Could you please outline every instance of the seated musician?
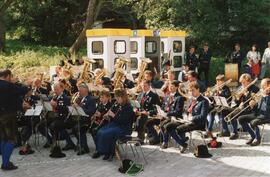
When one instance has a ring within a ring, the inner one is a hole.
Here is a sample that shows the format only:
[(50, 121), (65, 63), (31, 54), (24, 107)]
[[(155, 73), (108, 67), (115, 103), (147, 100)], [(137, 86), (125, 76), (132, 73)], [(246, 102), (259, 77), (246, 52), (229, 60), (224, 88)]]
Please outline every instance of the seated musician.
[[(66, 130), (67, 126), (68, 115), (69, 113), (68, 107), (70, 104), (70, 99), (64, 93), (64, 86), (61, 82), (56, 82), (53, 86), (53, 90), (55, 94), (53, 98), (50, 103), (53, 109), (53, 111), (48, 113), (47, 120), (44, 120), (39, 124), (38, 129), (42, 135), (46, 137), (47, 141), (45, 145), (42, 147), (47, 148), (51, 146), (53, 142), (62, 137), (66, 140), (67, 143), (63, 150), (75, 149), (75, 146)], [(72, 126), (70, 127), (67, 128), (72, 128), (73, 124)], [(59, 136), (62, 135), (61, 137)]]
[(168, 72), (167, 70), (166, 76), (167, 74), (167, 79), (164, 80), (164, 83), (161, 89), (165, 94), (166, 95), (170, 93), (169, 88), (170, 83), (174, 81), (175, 80), (175, 76), (174, 71), (170, 70)]
[(96, 134), (98, 130), (99, 129), (108, 123), (109, 122), (102, 117), (109, 111), (112, 106), (111, 97), (110, 92), (106, 91), (102, 91), (100, 95), (99, 102), (97, 106), (97, 108), (93, 118), (90, 126), (90, 132), (93, 138), (95, 144), (96, 146)]
[[(34, 130), (40, 119), (38, 118), (40, 117), (32, 116), (34, 117), (25, 116), (21, 116), (17, 122), (19, 128), (20, 126), (21, 128), (20, 132), (20, 136), (22, 143), (23, 146), (22, 146), (19, 152), (20, 155), (25, 155), (34, 153), (34, 152), (31, 148), (31, 147), (28, 143), (28, 141), (30, 138)], [(36, 101), (34, 97), (33, 95), (32, 97), (32, 90), (30, 89), (23, 99), (23, 113), (24, 113), (28, 110), (26, 109), (30, 109), (33, 107), (35, 107)]]
[(62, 67), (60, 66), (56, 66), (55, 69), (55, 74), (52, 75), (50, 83), (53, 84), (56, 82), (58, 82), (61, 77), (62, 73)]
[(160, 103), (159, 96), (155, 93), (151, 91), (150, 81), (148, 81), (144, 80), (142, 84), (142, 89), (143, 91), (138, 95), (137, 100), (140, 104), (140, 109), (135, 113), (140, 116), (138, 118), (137, 116), (136, 125), (136, 130), (138, 133), (138, 137), (141, 141), (141, 145), (142, 144), (144, 143), (145, 135), (145, 126), (148, 119), (148, 116), (153, 116), (157, 114), (156, 106), (154, 105), (160, 105)]
[(189, 67), (187, 64), (183, 64), (182, 66), (182, 70), (183, 71), (179, 72), (178, 79), (178, 81), (183, 82), (187, 82), (188, 81), (188, 77)]
[(198, 79), (198, 74), (194, 71), (190, 70), (188, 73), (188, 82), (193, 82), (195, 81), (199, 86), (201, 94), (202, 93), (206, 91), (206, 87), (204, 83), (203, 81), (202, 83), (202, 81)]
[[(258, 103), (256, 112), (253, 112), (250, 114), (243, 115), (238, 118), (239, 122), (243, 128), (245, 130), (249, 133), (251, 137), (246, 143), (247, 144), (252, 146), (256, 146), (260, 144), (261, 143), (261, 139), (260, 130), (258, 126), (263, 124), (270, 123), (270, 106), (269, 108), (270, 102), (270, 78), (266, 78), (261, 81), (262, 96)], [(249, 103), (252, 108), (256, 105), (256, 101), (253, 100)]]
[(161, 75), (162, 79), (165, 79), (169, 77), (167, 77), (167, 73), (170, 69), (171, 71), (171, 63), (167, 56), (166, 55), (166, 59), (165, 56), (162, 64), (162, 68)]
[(69, 88), (70, 86), (69, 90), (71, 94), (76, 94), (74, 93), (78, 92), (77, 83), (76, 79), (74, 79), (72, 74), (71, 71), (67, 70), (69, 69), (64, 69), (63, 71), (63, 75), (64, 79), (67, 83), (68, 85), (69, 83)]
[(118, 104), (120, 105), (118, 111), (114, 113), (110, 109), (107, 114), (111, 117), (111, 122), (107, 125), (98, 130), (96, 140), (97, 145), (96, 147), (96, 151), (93, 155), (93, 158), (97, 158), (101, 156), (101, 155), (105, 155), (104, 156), (103, 160), (107, 160), (111, 161), (112, 160), (115, 153), (116, 140), (127, 135), (131, 135), (132, 131), (132, 126), (135, 116), (135, 114), (131, 105), (129, 102), (128, 96), (125, 90), (118, 89), (116, 90), (115, 91), (115, 97)]
[[(224, 85), (225, 79), (225, 75), (221, 74), (216, 77), (216, 82), (215, 89), (214, 93), (210, 93), (214, 95), (209, 95), (211, 97), (214, 96), (218, 96), (227, 98), (231, 97), (231, 92), (228, 86), (226, 85)], [(219, 117), (224, 117), (220, 119), (222, 119), (229, 113), (225, 110), (224, 110), (220, 113), (217, 112), (216, 109), (212, 109), (214, 110), (210, 111), (210, 119), (208, 120), (207, 135), (206, 133), (207, 138), (209, 135), (211, 138), (215, 138), (214, 137), (212, 133), (213, 128), (215, 119), (215, 114), (218, 114)], [(219, 133), (219, 135), (224, 136), (228, 133), (223, 131)], [(209, 96), (207, 95), (205, 95), (205, 96)]]
[(132, 80), (128, 79), (126, 75), (125, 74), (123, 84), (124, 88), (130, 89), (135, 87), (134, 82)]
[[(83, 110), (87, 116), (86, 117), (84, 116), (79, 117), (79, 122), (77, 121), (74, 122), (75, 126), (74, 128), (76, 137), (78, 142), (79, 147), (77, 155), (82, 155), (88, 153), (89, 153), (89, 148), (87, 142), (87, 138), (86, 134), (91, 122), (91, 118), (94, 114), (96, 110), (96, 104), (94, 100), (89, 94), (89, 89), (87, 85), (88, 84), (82, 83), (78, 86), (79, 92), (79, 94), (77, 98), (74, 98), (74, 105), (76, 106), (80, 106)], [(79, 131), (80, 129), (80, 133)], [(80, 134), (80, 138), (79, 136)]]
[(174, 129), (168, 130), (167, 128), (167, 130), (169, 134), (178, 144), (182, 146), (182, 148), (179, 152), (184, 153), (187, 147), (188, 146), (186, 142), (188, 139), (185, 135), (186, 132), (189, 132), (195, 130), (204, 130), (205, 128), (206, 121), (209, 108), (209, 104), (208, 100), (203, 97), (200, 92), (199, 84), (195, 82), (191, 82), (189, 85), (189, 90), (191, 93), (193, 98), (191, 103), (187, 111), (188, 111), (191, 121), (187, 123), (182, 123)]
[(154, 79), (152, 71), (148, 70), (147, 69), (144, 73), (144, 80), (146, 80), (150, 82), (151, 83), (151, 87), (154, 88), (159, 89), (163, 86), (164, 82), (163, 81)]
[(42, 87), (42, 81), (40, 79), (36, 78), (33, 82), (32, 88), (33, 90), (33, 95), (37, 95), (42, 94), (48, 95), (50, 91), (50, 89)]
[(170, 91), (170, 95), (169, 95), (164, 98), (163, 107), (164, 111), (168, 114), (167, 115), (168, 118), (164, 120), (161, 124), (161, 131), (163, 138), (163, 142), (161, 148), (165, 149), (166, 148), (168, 147), (169, 136), (168, 131), (170, 131), (170, 129), (175, 129), (179, 124), (180, 126), (179, 122), (177, 122), (171, 119), (171, 117), (175, 117), (176, 119), (177, 120), (181, 118), (183, 113), (184, 105), (185, 98), (179, 94), (178, 90), (179, 84), (179, 82), (177, 81), (173, 81), (170, 85), (169, 87)]
[[(251, 96), (251, 95), (256, 93), (260, 90), (259, 89), (255, 84), (248, 86), (250, 85), (252, 81), (251, 75), (245, 73), (240, 76), (239, 81), (240, 82), (242, 86), (241, 86), (242, 88), (235, 101), (236, 105), (235, 108), (241, 108), (241, 109), (249, 105), (248, 103), (244, 104)], [(230, 137), (230, 140), (233, 140), (238, 139), (239, 135), (238, 134), (238, 122), (237, 120), (240, 115), (244, 115), (252, 113), (254, 110), (254, 108), (248, 108), (239, 115), (234, 118), (231, 122), (233, 128), (233, 132)], [(227, 125), (228, 124), (223, 121), (221, 122), (225, 124), (223, 124), (222, 127), (225, 128), (225, 132), (229, 132), (229, 130)], [(246, 87), (249, 86), (249, 87), (246, 90), (245, 87)]]

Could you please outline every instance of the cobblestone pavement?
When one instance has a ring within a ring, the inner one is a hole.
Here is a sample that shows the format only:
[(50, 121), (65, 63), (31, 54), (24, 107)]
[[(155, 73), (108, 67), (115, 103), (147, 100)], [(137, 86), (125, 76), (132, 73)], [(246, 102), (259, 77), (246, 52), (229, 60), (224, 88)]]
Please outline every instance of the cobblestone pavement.
[[(193, 156), (192, 149), (188, 152), (184, 154), (180, 154), (178, 149), (172, 142), (172, 147), (162, 151), (156, 146), (145, 145), (143, 148), (148, 163), (146, 164), (141, 156), (136, 158), (135, 161), (140, 163), (144, 163), (145, 167), (143, 172), (137, 176), (150, 177), (174, 177), (179, 176), (188, 177), (195, 176), (193, 177), (203, 176), (212, 177), (239, 176), (243, 177), (252, 176), (270, 176), (270, 142), (270, 126), (265, 126), (264, 135), (264, 141), (261, 146), (253, 147), (246, 146), (245, 141), (249, 138), (242, 132), (241, 137), (239, 140), (228, 140), (228, 138), (222, 138), (218, 139), (224, 144), (222, 148), (209, 150), (213, 157), (208, 159), (200, 159)], [(19, 166), (18, 170), (7, 172), (0, 171), (0, 177), (72, 177), (87, 176), (92, 177), (125, 176), (119, 173), (118, 169), (120, 162), (116, 160), (112, 162), (103, 161), (102, 159), (93, 160), (90, 155), (77, 156), (74, 152), (71, 151), (66, 153), (66, 158), (58, 159), (53, 159), (49, 157), (49, 150), (41, 148), (45, 140), (40, 140), (40, 146), (34, 146), (35, 153), (27, 156), (22, 156), (18, 155), (18, 149), (15, 150), (13, 154), (12, 161)], [(131, 159), (134, 159), (131, 149), (127, 146), (125, 156)], [(195, 135), (195, 143), (199, 144), (203, 142), (199, 137)], [(89, 143), (91, 146), (91, 152), (94, 151), (93, 143), (89, 135)]]

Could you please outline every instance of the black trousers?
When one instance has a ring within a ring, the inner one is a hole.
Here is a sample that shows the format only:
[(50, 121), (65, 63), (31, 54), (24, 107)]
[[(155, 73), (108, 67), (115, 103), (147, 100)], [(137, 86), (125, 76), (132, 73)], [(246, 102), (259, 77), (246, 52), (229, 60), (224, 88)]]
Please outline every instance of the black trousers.
[(16, 137), (17, 127), (16, 122), (17, 116), (16, 118), (16, 113), (7, 113), (9, 114), (4, 114), (0, 115), (0, 139), (4, 141), (10, 141), (15, 143), (16, 141)]
[(146, 124), (148, 117), (149, 116), (142, 115), (139, 117), (137, 117), (136, 121), (136, 125), (135, 130), (136, 130), (138, 134), (138, 138), (140, 138), (142, 142), (144, 141), (145, 137)]
[(203, 65), (199, 67), (198, 72), (199, 77), (200, 77), (200, 81), (201, 80), (203, 79), (199, 76), (201, 76), (201, 74), (204, 74), (205, 85), (208, 86), (209, 80), (209, 67), (210, 69), (209, 65)]
[(21, 129), (20, 133), (21, 139), (24, 143), (28, 141), (30, 138), (33, 132), (34, 133), (35, 133), (35, 129), (38, 124), (40, 121), (40, 117), (36, 116), (32, 117), (28, 116), (24, 116), (20, 118), (17, 123), (18, 127), (21, 127)]

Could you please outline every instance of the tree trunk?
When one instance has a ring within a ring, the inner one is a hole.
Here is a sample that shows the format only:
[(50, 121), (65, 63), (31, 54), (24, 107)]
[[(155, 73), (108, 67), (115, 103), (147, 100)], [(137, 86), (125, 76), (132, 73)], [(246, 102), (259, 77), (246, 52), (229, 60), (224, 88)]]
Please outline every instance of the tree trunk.
[(86, 39), (86, 30), (90, 28), (91, 28), (95, 21), (99, 13), (101, 7), (102, 1), (100, 0), (89, 0), (89, 2), (87, 10), (87, 15), (84, 27), (80, 34), (71, 47), (70, 46), (69, 53), (72, 57), (73, 58), (75, 58), (75, 54), (76, 52), (81, 46)]
[(8, 8), (15, 0), (6, 0), (0, 7), (0, 52), (3, 52), (5, 49), (5, 38), (6, 30), (4, 20), (4, 16), (5, 12)]

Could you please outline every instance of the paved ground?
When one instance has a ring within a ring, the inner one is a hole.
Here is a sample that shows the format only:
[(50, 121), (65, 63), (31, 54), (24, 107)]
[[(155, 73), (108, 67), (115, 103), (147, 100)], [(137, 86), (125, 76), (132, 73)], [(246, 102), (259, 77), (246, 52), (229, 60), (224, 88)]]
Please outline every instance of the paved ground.
[[(149, 177), (174, 177), (179, 176), (188, 177), (195, 176), (193, 177), (204, 176), (212, 177), (227, 176), (240, 176), (244, 177), (251, 176), (270, 176), (270, 142), (270, 126), (266, 126), (264, 142), (262, 146), (254, 147), (249, 147), (244, 144), (247, 138), (244, 133), (240, 140), (229, 141), (228, 138), (218, 139), (223, 142), (223, 148), (219, 149), (210, 149), (210, 153), (214, 156), (209, 159), (196, 159), (190, 151), (185, 154), (179, 154), (179, 150), (175, 147), (172, 147), (166, 150), (161, 151), (155, 146), (144, 145), (143, 149), (147, 157), (148, 164), (145, 164), (145, 170), (138, 176)], [(91, 159), (90, 155), (78, 156), (73, 152), (68, 152), (66, 158), (60, 159), (50, 159), (48, 150), (41, 149), (41, 145), (35, 148), (36, 153), (28, 156), (22, 156), (18, 155), (18, 149), (15, 150), (12, 160), (14, 162), (19, 166), (18, 170), (10, 172), (4, 172), (0, 171), (0, 177), (51, 177), (55, 176), (68, 177), (77, 177), (82, 176), (97, 177), (120, 176), (124, 176), (117, 171), (120, 161), (106, 162), (101, 159), (95, 160)], [(128, 148), (127, 153), (128, 158), (133, 158), (132, 152)], [(143, 158), (137, 158), (136, 161), (139, 162), (144, 163)], [(196, 138), (196, 143), (200, 143), (200, 139)], [(94, 147), (92, 146), (92, 153)], [(91, 141), (89, 144), (93, 144)]]

